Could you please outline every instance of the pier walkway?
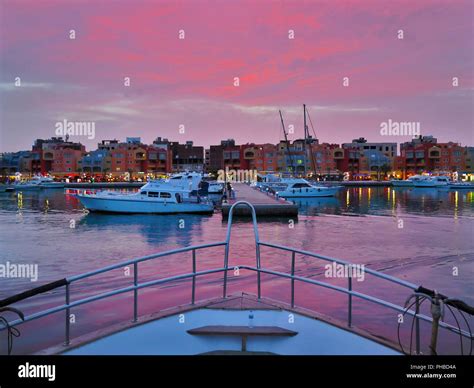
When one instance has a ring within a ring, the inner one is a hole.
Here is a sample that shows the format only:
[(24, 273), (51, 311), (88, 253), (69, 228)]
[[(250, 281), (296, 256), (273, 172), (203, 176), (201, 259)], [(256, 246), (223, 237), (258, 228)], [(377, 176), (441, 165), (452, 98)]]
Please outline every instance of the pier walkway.
[[(227, 202), (222, 204), (222, 213), (223, 217), (227, 217), (230, 208), (236, 201), (246, 201), (251, 203), (255, 208), (257, 216), (293, 217), (298, 215), (298, 206), (281, 198), (276, 198), (273, 194), (268, 194), (252, 187), (244, 183), (231, 183), (235, 193), (235, 198), (228, 199)], [(234, 214), (240, 216), (249, 216), (251, 215), (249, 207), (239, 207), (235, 209)]]

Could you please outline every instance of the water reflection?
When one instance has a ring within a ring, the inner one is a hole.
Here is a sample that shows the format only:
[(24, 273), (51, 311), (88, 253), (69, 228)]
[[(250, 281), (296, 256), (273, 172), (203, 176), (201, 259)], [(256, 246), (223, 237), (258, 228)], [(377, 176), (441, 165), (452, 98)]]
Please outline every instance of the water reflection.
[(427, 188), (404, 188), (380, 187), (354, 188), (350, 187), (343, 190), (334, 198), (310, 198), (292, 199), (299, 207), (301, 215), (335, 214), (340, 215), (348, 214), (355, 215), (388, 215), (393, 216), (405, 214), (432, 216), (442, 216), (456, 218), (460, 216), (474, 216), (474, 193), (466, 191), (456, 191), (447, 189)]
[(180, 244), (184, 246), (192, 245), (192, 236), (202, 234), (202, 224), (212, 217), (212, 215), (199, 215), (183, 214), (172, 215), (120, 214), (106, 214), (88, 213), (79, 220), (78, 225), (85, 227), (89, 230), (95, 230), (99, 233), (108, 230), (129, 230), (130, 232), (137, 233), (144, 237), (149, 244), (158, 244), (168, 240), (179, 236)]
[[(335, 198), (294, 199), (300, 208), (301, 219), (290, 228), (288, 220), (259, 220), (259, 234), (263, 240), (369, 265), (373, 268), (413, 282), (441, 290), (447, 295), (459, 296), (471, 303), (474, 254), (472, 247), (472, 239), (474, 192), (382, 187), (361, 188), (353, 187), (341, 190)], [(226, 232), (226, 221), (217, 213), (211, 216), (193, 215), (131, 215), (86, 213), (77, 198), (60, 190), (0, 194), (0, 262), (38, 262), (41, 284), (138, 257), (180, 247), (223, 240)], [(232, 231), (231, 263), (253, 264), (255, 250), (253, 231), (248, 221), (237, 220)], [(191, 256), (187, 253), (140, 265), (140, 276), (162, 276), (190, 271)], [(144, 295), (140, 302), (140, 309), (150, 307), (150, 312), (189, 300), (189, 284), (165, 287), (159, 298)], [(318, 310), (331, 316), (339, 314), (346, 299), (324, 294), (325, 307), (321, 302), (321, 290), (317, 294), (298, 289), (297, 303), (313, 303)], [(289, 271), (291, 258), (285, 253), (262, 249), (263, 266)], [(81, 330), (88, 332), (99, 325), (106, 326), (108, 321), (99, 314), (100, 307), (93, 305), (82, 311)], [(104, 278), (75, 290), (76, 298), (107, 290), (123, 278), (121, 273), (115, 278)], [(221, 266), (223, 249), (212, 249), (198, 256), (198, 269)], [(6, 297), (32, 287), (31, 281), (1, 280), (0, 297)], [(300, 257), (296, 265), (302, 275), (321, 276), (323, 266), (305, 257)], [(55, 343), (62, 340), (48, 336), (51, 332), (60, 333), (64, 323), (58, 319), (55, 327), (40, 320), (31, 323), (34, 329), (49, 330), (40, 340)], [(202, 277), (198, 298), (220, 295), (220, 281)], [(120, 322), (130, 318), (129, 305), (118, 302), (107, 306), (110, 319)], [(374, 332), (390, 337), (394, 333), (381, 322), (391, 322), (393, 313), (377, 313)], [(14, 345), (19, 353), (29, 352), (47, 344), (31, 342), (34, 337), (22, 336)], [(265, 283), (265, 296), (286, 298), (289, 288), (277, 283)], [(53, 293), (22, 304), (37, 312), (59, 296)], [(407, 295), (397, 293), (391, 288), (377, 288), (377, 295), (403, 303)], [(253, 278), (242, 277), (235, 287), (235, 291), (255, 292)], [(396, 219), (403, 220), (408, 213), (429, 217), (412, 217), (401, 229)], [(321, 214), (354, 215), (362, 217), (316, 217)], [(453, 282), (452, 265), (460, 268), (459, 275)], [(366, 322), (366, 310), (359, 323)], [(364, 217), (366, 215), (381, 215), (390, 217)], [(357, 284), (361, 291), (367, 285)], [(73, 335), (79, 335), (76, 327)], [(371, 315), (377, 311), (370, 308)]]

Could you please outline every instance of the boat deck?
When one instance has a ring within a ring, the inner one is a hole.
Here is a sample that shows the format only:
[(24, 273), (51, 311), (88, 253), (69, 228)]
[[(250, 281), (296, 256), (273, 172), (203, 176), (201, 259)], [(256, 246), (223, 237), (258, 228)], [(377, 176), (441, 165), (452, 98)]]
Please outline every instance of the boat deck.
[[(232, 354), (236, 353), (249, 354), (253, 353), (294, 354), (347, 354), (365, 354), (394, 355), (399, 354), (394, 344), (354, 327), (348, 327), (341, 322), (311, 311), (296, 307), (292, 308), (287, 304), (267, 298), (258, 299), (254, 294), (238, 293), (225, 298), (215, 298), (188, 305), (179, 306), (142, 317), (136, 323), (132, 322), (121, 323), (74, 339), (68, 349), (61, 345), (40, 352), (37, 354), (94, 355), (118, 355), (127, 354), (142, 355), (215, 354), (215, 352)], [(204, 330), (211, 323), (214, 328), (240, 333), (195, 335), (189, 332)], [(242, 331), (260, 331), (265, 332), (270, 331), (281, 335), (248, 335), (242, 348)], [(249, 311), (253, 311), (254, 321), (252, 328), (248, 327)]]
[[(222, 203), (222, 213), (223, 217), (227, 217), (231, 206), (238, 201), (246, 201), (252, 204), (256, 211), (257, 216), (262, 216), (266, 217), (270, 216), (283, 217), (294, 217), (298, 215), (298, 206), (281, 198), (280, 199), (271, 194), (267, 194), (244, 183), (232, 183), (236, 198), (228, 199), (227, 203)], [(233, 213), (237, 216), (251, 216), (251, 210), (247, 207), (237, 207)]]

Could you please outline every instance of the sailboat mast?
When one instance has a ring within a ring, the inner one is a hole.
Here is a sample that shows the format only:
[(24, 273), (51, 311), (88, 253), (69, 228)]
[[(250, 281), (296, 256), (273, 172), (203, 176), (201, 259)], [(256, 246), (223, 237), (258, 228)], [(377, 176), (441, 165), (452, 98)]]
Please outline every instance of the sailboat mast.
[(291, 169), (291, 173), (294, 174), (294, 170), (293, 161), (291, 156), (290, 149), (288, 141), (287, 133), (286, 132), (284, 123), (281, 111), (280, 109), (279, 112), (280, 116), (283, 132), (285, 140), (286, 147), (289, 160)]
[(307, 151), (307, 146), (309, 149), (309, 157), (311, 162), (311, 166), (315, 175), (316, 171), (316, 166), (311, 146), (312, 142), (310, 138), (309, 131), (309, 129), (307, 125), (306, 116), (307, 115), (306, 110), (306, 106), (307, 105), (303, 104), (304, 112), (304, 124), (305, 150), (305, 156), (304, 161), (305, 167), (305, 177), (307, 174), (307, 170), (306, 163), (307, 159), (306, 155)]
[(304, 175), (306, 178), (307, 174), (307, 147), (308, 141), (307, 132), (306, 111), (306, 106), (307, 105), (303, 104), (304, 114)]

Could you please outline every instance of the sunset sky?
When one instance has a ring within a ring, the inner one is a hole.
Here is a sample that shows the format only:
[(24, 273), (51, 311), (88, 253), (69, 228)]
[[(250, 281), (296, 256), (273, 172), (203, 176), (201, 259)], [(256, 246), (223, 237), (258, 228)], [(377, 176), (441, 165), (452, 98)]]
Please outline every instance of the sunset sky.
[[(192, 140), (198, 145), (218, 144), (221, 139), (233, 138), (238, 142), (277, 142), (282, 136), (278, 108), (283, 111), (286, 124), (295, 126), (294, 139), (303, 136), (302, 104), (307, 103), (319, 141), (341, 143), (362, 136), (372, 141), (404, 142), (410, 139), (406, 136), (380, 136), (380, 124), (386, 120), (420, 122), (422, 134), (436, 136), (441, 142), (450, 140), (473, 146), (474, 60), (474, 1), (469, 1), (281, 1), (160, 1), (104, 0), (84, 1), (0, 0), (0, 152), (30, 149), (34, 139), (54, 137), (55, 123), (61, 120), (96, 122), (96, 138), (71, 137), (93, 150), (100, 140), (136, 136), (149, 143), (158, 136), (181, 142)], [(459, 87), (452, 86), (453, 77), (459, 77)], [(131, 86), (124, 86), (124, 77), (130, 77)], [(343, 86), (343, 77), (349, 77), (349, 87)], [(15, 77), (21, 77), (21, 86), (15, 86)], [(241, 86), (234, 86), (234, 77), (239, 77)], [(70, 30), (75, 30), (76, 38), (70, 40)], [(184, 30), (185, 39), (179, 39), (179, 30)], [(403, 30), (404, 39), (398, 39), (398, 30)], [(179, 125), (184, 125), (185, 133), (179, 134)], [(289, 39), (289, 30), (294, 30), (294, 39)]]

